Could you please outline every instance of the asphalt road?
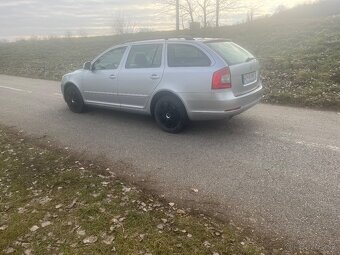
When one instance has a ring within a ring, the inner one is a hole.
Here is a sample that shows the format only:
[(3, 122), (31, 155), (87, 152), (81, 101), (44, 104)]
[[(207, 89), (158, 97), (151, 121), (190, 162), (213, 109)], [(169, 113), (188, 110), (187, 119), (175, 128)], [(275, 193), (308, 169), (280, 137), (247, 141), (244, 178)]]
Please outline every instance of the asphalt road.
[[(58, 82), (13, 77), (0, 75), (0, 125), (13, 126), (29, 135), (55, 141), (60, 145), (82, 153), (89, 157), (99, 157), (107, 159), (112, 165), (123, 162), (129, 167), (119, 169), (119, 174), (128, 176), (160, 194), (164, 194), (169, 201), (176, 201), (184, 205), (200, 208), (243, 226), (249, 226), (260, 236), (301, 249), (318, 250), (326, 254), (340, 254), (340, 113), (261, 104), (230, 121), (206, 122), (195, 123), (183, 133), (178, 135), (167, 134), (159, 130), (150, 117), (97, 109), (79, 115), (71, 113), (67, 108), (60, 93)], [(192, 188), (198, 189), (198, 193), (191, 192)]]

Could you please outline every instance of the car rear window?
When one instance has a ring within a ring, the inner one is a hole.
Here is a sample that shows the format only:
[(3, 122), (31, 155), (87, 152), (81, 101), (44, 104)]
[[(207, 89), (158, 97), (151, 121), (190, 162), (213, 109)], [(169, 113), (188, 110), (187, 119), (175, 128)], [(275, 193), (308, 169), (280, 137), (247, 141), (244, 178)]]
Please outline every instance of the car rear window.
[(243, 63), (255, 58), (254, 57), (253, 55), (236, 44), (231, 42), (210, 42), (212, 43), (207, 43), (207, 45), (220, 55), (227, 63), (229, 65), (235, 65)]
[(168, 47), (168, 66), (171, 67), (203, 67), (210, 66), (211, 62), (209, 58), (206, 54), (196, 47), (191, 45), (183, 44), (169, 44)]

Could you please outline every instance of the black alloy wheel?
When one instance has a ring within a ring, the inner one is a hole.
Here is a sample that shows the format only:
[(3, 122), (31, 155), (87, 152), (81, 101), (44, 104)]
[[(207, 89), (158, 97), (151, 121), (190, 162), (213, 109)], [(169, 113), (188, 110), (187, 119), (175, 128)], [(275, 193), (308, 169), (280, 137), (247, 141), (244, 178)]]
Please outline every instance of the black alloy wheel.
[(154, 116), (157, 123), (160, 128), (167, 132), (172, 133), (178, 133), (182, 131), (185, 127), (188, 121), (187, 114), (185, 108), (181, 102), (176, 98), (172, 96), (162, 96), (156, 103), (154, 111)]
[(75, 86), (70, 86), (66, 88), (65, 93), (65, 100), (69, 108), (72, 112), (79, 113), (83, 112), (84, 108), (84, 102), (82, 96), (79, 91)]

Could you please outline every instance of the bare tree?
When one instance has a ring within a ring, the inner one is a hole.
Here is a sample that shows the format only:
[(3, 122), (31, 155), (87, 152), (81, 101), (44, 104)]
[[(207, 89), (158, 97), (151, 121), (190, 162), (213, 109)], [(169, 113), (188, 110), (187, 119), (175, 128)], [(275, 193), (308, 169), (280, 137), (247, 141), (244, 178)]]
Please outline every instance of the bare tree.
[[(174, 0), (159, 0), (159, 3), (163, 6), (164, 10), (160, 12), (161, 15), (165, 14), (169, 14), (173, 15), (173, 13), (176, 13), (176, 23), (177, 23), (177, 12), (182, 22), (182, 28), (184, 25), (186, 19), (187, 21), (187, 19), (191, 22), (195, 22), (195, 13), (197, 8), (196, 1), (197, 0), (180, 0), (182, 1)], [(176, 24), (176, 28), (177, 28), (177, 24)]]
[(179, 28), (180, 16), (183, 20), (182, 10), (181, 1), (177, 0), (158, 0), (159, 4), (163, 6), (163, 11), (160, 11), (159, 15), (164, 15), (168, 14), (172, 15), (174, 14), (176, 18), (176, 29), (178, 32)]
[(250, 0), (246, 2), (246, 8), (248, 9), (247, 14), (247, 22), (249, 23), (254, 21), (255, 17), (255, 13), (261, 10), (262, 9), (266, 2), (266, 0), (264, 0), (261, 2), (259, 2)]
[(243, 3), (243, 2), (239, 0), (216, 0), (216, 23), (216, 27), (219, 27), (220, 23), (220, 19), (221, 15), (225, 15), (228, 12), (244, 8)]
[(213, 7), (214, 6), (214, 2), (211, 0), (197, 0), (197, 4), (199, 9), (200, 9), (201, 13), (200, 15), (202, 19), (202, 24), (204, 28), (207, 28), (210, 22), (209, 21), (210, 15), (214, 13), (215, 11)]
[(249, 23), (253, 22), (254, 18), (254, 9), (252, 8), (250, 8), (247, 13), (247, 23)]
[(176, 0), (176, 31), (179, 31), (180, 23), (179, 25), (180, 21), (180, 9), (179, 0)]
[(194, 24), (198, 20), (200, 19), (203, 28), (207, 28), (211, 23), (212, 21), (216, 20), (215, 24), (217, 28), (220, 24), (220, 19), (221, 15), (225, 15), (229, 11), (230, 11), (242, 8), (244, 1), (252, 1), (250, 0), (179, 0), (158, 0), (160, 4), (164, 7), (165, 12), (161, 12), (162, 14), (167, 13), (173, 13), (178, 11), (182, 22), (182, 27), (184, 27), (185, 20), (189, 21), (190, 24)]
[(190, 18), (190, 22), (195, 22), (195, 14), (197, 10), (197, 2), (196, 2), (192, 0), (185, 0), (185, 3), (182, 8), (183, 8), (183, 10), (184, 14), (188, 15)]
[(137, 29), (136, 30), (136, 25), (131, 19), (126, 17), (124, 13), (118, 12), (117, 12), (114, 18), (114, 20), (112, 26), (112, 27), (114, 34), (120, 35), (130, 33), (135, 33)]
[[(235, 11), (233, 10), (244, 8), (243, 5), (244, 6), (243, 0), (196, 0), (196, 4), (200, 7), (200, 15), (202, 18), (202, 24), (205, 29), (214, 18), (215, 20), (215, 26), (218, 27), (220, 26), (220, 20), (222, 15), (226, 15), (229, 11)], [(211, 15), (215, 13), (215, 17)]]

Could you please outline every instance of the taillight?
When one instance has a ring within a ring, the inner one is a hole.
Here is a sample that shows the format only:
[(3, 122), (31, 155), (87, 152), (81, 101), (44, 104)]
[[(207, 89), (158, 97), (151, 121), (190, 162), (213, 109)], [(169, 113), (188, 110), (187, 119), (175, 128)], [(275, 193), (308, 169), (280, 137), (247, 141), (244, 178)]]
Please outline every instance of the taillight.
[(226, 67), (222, 69), (218, 71), (217, 71), (213, 74), (212, 83), (212, 89), (225, 89), (230, 88), (232, 87), (231, 82), (231, 78), (230, 69), (227, 67)]

